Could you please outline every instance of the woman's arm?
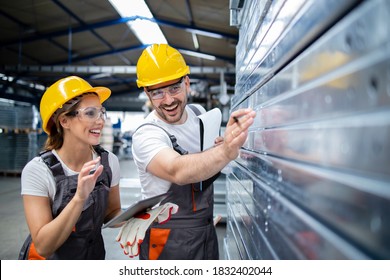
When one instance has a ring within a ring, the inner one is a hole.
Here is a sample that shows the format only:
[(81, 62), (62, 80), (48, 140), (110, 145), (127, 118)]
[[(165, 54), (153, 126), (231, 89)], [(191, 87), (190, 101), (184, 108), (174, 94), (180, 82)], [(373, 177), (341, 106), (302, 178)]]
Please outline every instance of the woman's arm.
[(85, 164), (79, 174), (77, 189), (75, 195), (57, 217), (53, 219), (51, 210), (50, 199), (46, 197), (30, 195), (23, 195), (23, 201), (26, 219), (33, 242), (39, 255), (43, 257), (47, 257), (53, 254), (67, 239), (71, 233), (83, 209), (84, 203), (95, 186), (97, 178), (103, 172), (103, 166), (99, 166), (93, 174), (88, 174), (96, 165), (101, 158), (98, 158)]

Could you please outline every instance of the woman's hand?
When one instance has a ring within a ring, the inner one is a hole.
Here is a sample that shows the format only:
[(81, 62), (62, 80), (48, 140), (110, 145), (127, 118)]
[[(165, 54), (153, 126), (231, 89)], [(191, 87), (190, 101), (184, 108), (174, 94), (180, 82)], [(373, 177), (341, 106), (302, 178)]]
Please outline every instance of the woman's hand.
[[(99, 157), (95, 159), (84, 164), (79, 174), (78, 179), (77, 191), (76, 192), (75, 197), (77, 197), (81, 200), (86, 200), (94, 188), (96, 184), (97, 178), (102, 174), (104, 166), (99, 164), (101, 158)], [(94, 170), (93, 170), (98, 164), (100, 165)]]

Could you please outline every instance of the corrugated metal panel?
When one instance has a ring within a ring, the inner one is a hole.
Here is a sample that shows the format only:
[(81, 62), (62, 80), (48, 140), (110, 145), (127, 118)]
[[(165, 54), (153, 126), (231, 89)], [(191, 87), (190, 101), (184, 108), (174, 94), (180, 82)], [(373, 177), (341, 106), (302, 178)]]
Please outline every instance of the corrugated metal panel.
[[(280, 36), (269, 45), (254, 44), (257, 36), (263, 37), (260, 26), (254, 31), (239, 32), (253, 37), (243, 39), (245, 52), (238, 48), (236, 93), (231, 108), (252, 107), (257, 111), (257, 117), (239, 157), (232, 165), (232, 172), (228, 177), (228, 222), (239, 249), (252, 248), (238, 257), (245, 259), (343, 259), (390, 258), (390, 50), (390, 29), (388, 23), (390, 12), (390, 2), (383, 0), (365, 1), (315, 1), (284, 1), (266, 2), (246, 1), (244, 6), (259, 2), (262, 7), (262, 25), (272, 22), (267, 28), (267, 33), (280, 32)], [(237, 258), (236, 250), (228, 233), (225, 242), (226, 257)], [(275, 23), (285, 7), (290, 7), (290, 16), (285, 17), (287, 22), (278, 30)], [(249, 66), (254, 57), (251, 53), (259, 53), (261, 46), (265, 48), (263, 57), (256, 62), (253, 71)], [(310, 37), (314, 41), (303, 44), (298, 39)], [(321, 14), (317, 7), (329, 6)], [(291, 2), (298, 5), (292, 10)], [(333, 14), (344, 15), (339, 19)]]
[(243, 14), (245, 10), (249, 10), (252, 16), (244, 16), (239, 33), (239, 41), (237, 45), (236, 64), (236, 92), (232, 100), (233, 107), (240, 102), (264, 84), (272, 77), (289, 61), (301, 51), (306, 46), (323, 33), (337, 18), (341, 16), (359, 0), (346, 0), (342, 1), (334, 0), (297, 0), (291, 1), (283, 0), (269, 1), (245, 1)]

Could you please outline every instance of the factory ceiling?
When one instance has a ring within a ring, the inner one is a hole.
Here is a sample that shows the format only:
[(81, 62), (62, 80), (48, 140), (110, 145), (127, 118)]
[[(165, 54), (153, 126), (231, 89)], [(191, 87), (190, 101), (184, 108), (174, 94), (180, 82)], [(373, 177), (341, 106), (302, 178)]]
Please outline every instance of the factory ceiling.
[[(108, 0), (15, 0), (11, 1), (1, 0), (0, 11), (0, 24), (1, 28), (0, 45), (0, 98), (38, 104), (45, 89), (57, 80), (68, 75), (77, 75), (84, 78), (94, 86), (106, 86), (112, 90), (112, 96), (106, 104), (109, 110), (126, 111), (140, 111), (145, 101), (140, 95), (141, 91), (136, 84), (136, 64), (139, 56), (146, 45), (142, 43), (129, 27), (128, 22), (140, 20), (137, 16), (121, 17)], [(231, 25), (229, 0), (145, 0), (154, 18), (149, 20), (157, 23), (170, 45), (180, 50), (191, 69), (191, 79), (193, 92), (192, 101), (202, 103), (207, 106), (218, 106), (218, 99), (222, 83), (226, 82), (228, 91), (233, 88), (235, 81), (235, 58), (238, 35), (238, 28)], [(188, 55), (190, 51), (215, 57), (213, 60)]]

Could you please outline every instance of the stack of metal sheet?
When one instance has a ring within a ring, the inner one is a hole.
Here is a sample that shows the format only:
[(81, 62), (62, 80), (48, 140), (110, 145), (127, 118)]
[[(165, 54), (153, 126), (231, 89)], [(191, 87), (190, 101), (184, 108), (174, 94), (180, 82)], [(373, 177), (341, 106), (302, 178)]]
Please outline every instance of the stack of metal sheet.
[(38, 135), (37, 130), (38, 118), (36, 108), (33, 106), (17, 106), (14, 104), (2, 103), (0, 106), (0, 144), (2, 148), (2, 155), (0, 158), (0, 172), (7, 173), (19, 174), (27, 162), (33, 158), (38, 153)]
[(235, 95), (232, 101), (232, 110), (245, 107), (253, 107), (257, 113), (256, 121), (250, 129), (248, 140), (241, 151), (240, 157), (231, 165), (232, 172), (228, 176), (228, 220), (225, 244), (226, 259), (349, 259), (390, 258), (390, 105), (390, 30), (387, 23), (390, 15), (390, 3), (385, 0), (368, 1), (246, 1), (242, 12), (247, 13), (241, 26), (257, 25), (250, 13), (258, 13), (253, 5), (262, 5), (261, 24), (254, 31), (240, 30), (240, 42), (243, 46), (237, 48), (237, 82)]

